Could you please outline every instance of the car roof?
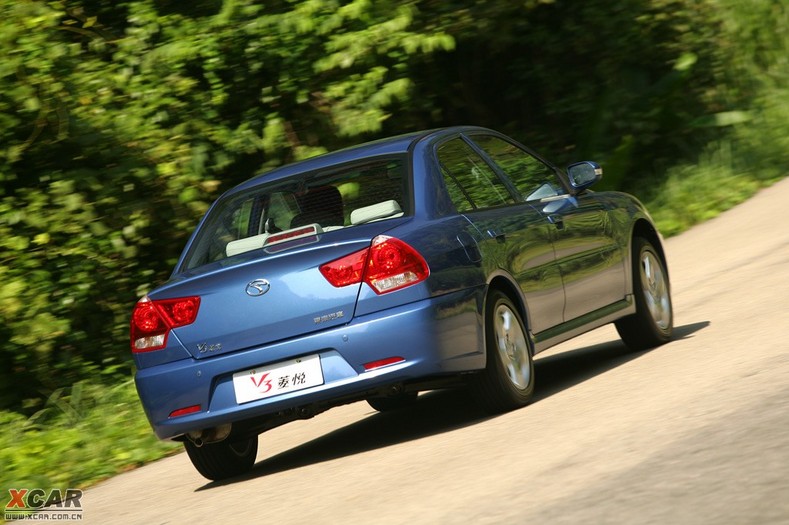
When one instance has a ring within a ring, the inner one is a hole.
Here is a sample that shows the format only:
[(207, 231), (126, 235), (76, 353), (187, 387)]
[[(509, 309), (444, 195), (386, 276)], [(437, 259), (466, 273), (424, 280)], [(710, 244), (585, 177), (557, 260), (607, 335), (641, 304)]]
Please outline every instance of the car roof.
[(388, 155), (405, 154), (409, 152), (413, 145), (422, 140), (439, 138), (463, 132), (480, 131), (491, 132), (488, 129), (474, 126), (454, 126), (426, 130), (408, 133), (381, 139), (345, 148), (279, 167), (256, 176), (240, 184), (227, 192), (225, 196), (247, 190), (263, 183), (281, 179), (306, 172), (324, 169), (333, 166), (360, 159)]

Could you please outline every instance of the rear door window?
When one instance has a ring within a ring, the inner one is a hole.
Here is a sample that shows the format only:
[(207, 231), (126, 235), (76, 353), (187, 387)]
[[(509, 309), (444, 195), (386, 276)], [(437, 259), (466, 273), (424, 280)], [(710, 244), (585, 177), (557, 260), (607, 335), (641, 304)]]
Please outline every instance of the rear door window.
[(467, 143), (462, 138), (455, 138), (438, 147), (437, 157), (451, 200), (460, 213), (474, 209), (500, 206), (514, 203), (514, 199), (506, 186), (484, 159)]

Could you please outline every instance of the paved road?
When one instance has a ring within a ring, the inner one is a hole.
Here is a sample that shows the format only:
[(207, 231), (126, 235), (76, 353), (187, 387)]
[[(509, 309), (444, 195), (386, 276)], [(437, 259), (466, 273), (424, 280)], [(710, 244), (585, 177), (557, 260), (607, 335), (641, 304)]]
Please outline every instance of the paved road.
[(285, 426), (262, 435), (257, 463), (251, 475), (225, 483), (207, 483), (181, 454), (119, 476), (88, 490), (83, 500), (87, 522), (106, 524), (248, 523), (275, 524), (530, 524), (789, 524), (789, 239), (789, 178), (721, 216), (667, 242), (676, 313), (676, 341), (649, 352), (628, 353), (608, 326), (537, 357), (536, 401), (525, 409), (495, 417), (486, 416), (461, 394), (434, 393), (422, 396), (415, 410), (397, 414), (377, 414), (362, 403), (335, 409), (314, 419)]

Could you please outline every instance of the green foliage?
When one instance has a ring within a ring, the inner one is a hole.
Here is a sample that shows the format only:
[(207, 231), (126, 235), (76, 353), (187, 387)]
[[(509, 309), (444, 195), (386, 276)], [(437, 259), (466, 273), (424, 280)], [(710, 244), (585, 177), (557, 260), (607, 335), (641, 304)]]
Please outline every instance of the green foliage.
[(27, 487), (67, 488), (80, 487), (110, 476), (132, 466), (137, 466), (179, 450), (181, 444), (158, 441), (153, 435), (143, 413), (132, 382), (128, 380), (112, 388), (81, 382), (76, 384), (69, 390), (58, 389), (50, 395), (44, 407), (27, 418), (15, 412), (0, 411), (0, 424), (3, 430), (0, 434), (0, 489)]
[(656, 192), (652, 192), (652, 197), (647, 205), (664, 236), (669, 236), (677, 234), (696, 224), (713, 218), (722, 212), (745, 200), (756, 192), (763, 184), (744, 173), (738, 173), (733, 162), (731, 144), (727, 142), (710, 145), (708, 152), (701, 157), (696, 165), (679, 165), (669, 169), (665, 180)]
[(725, 56), (730, 58), (720, 84), (716, 88), (722, 103), (717, 109), (691, 122), (696, 129), (716, 129), (720, 138), (707, 142), (692, 162), (681, 162), (667, 169), (662, 181), (653, 189), (643, 191), (656, 220), (666, 236), (678, 233), (697, 223), (708, 219), (746, 199), (760, 188), (786, 176), (789, 163), (789, 6), (778, 0), (743, 2), (736, 0), (719, 1), (722, 32), (719, 42)]
[(613, 5), (605, 0), (592, 0), (583, 2), (478, 3), (458, 9), (456, 3), (443, 4), (436, 16), (448, 20), (449, 33), (457, 39), (457, 51), (429, 58), (433, 63), (418, 71), (431, 81), (417, 83), (418, 97), (432, 117), (451, 123), (472, 122), (496, 126), (566, 162), (591, 157), (605, 162), (611, 187), (621, 188), (630, 182), (625, 176), (636, 167), (644, 174), (641, 159), (653, 159), (646, 174), (652, 177), (678, 157), (691, 157), (715, 132), (703, 133), (690, 125), (693, 120), (712, 111), (721, 97), (717, 84), (727, 58), (720, 45), (719, 21), (714, 0), (624, 0)]

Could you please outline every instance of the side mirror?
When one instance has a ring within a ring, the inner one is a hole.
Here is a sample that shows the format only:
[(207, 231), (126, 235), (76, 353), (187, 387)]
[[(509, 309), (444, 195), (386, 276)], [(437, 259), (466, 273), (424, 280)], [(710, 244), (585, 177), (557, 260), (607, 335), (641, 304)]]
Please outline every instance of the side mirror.
[(599, 164), (591, 161), (584, 161), (569, 165), (567, 169), (567, 173), (571, 186), (577, 194), (590, 187), (602, 178), (603, 171)]

